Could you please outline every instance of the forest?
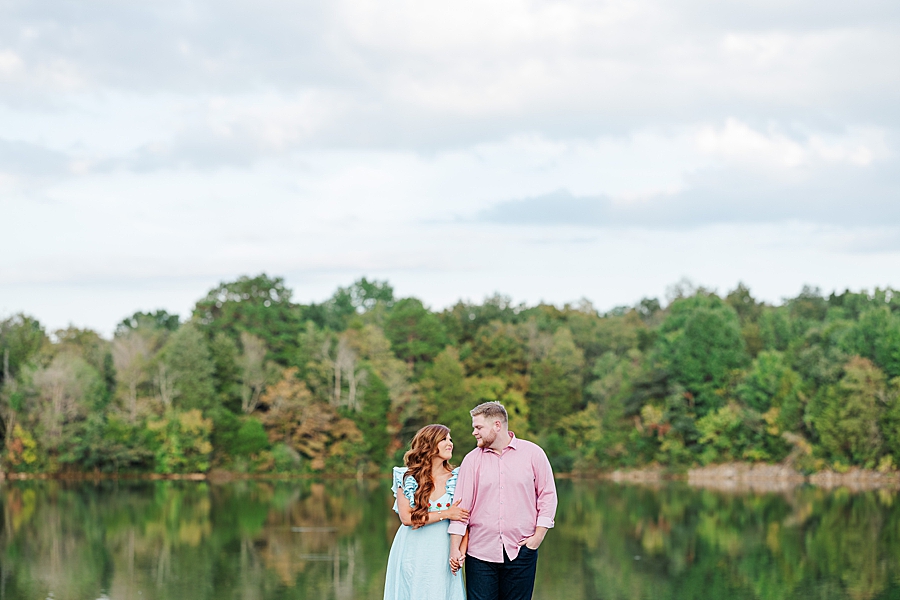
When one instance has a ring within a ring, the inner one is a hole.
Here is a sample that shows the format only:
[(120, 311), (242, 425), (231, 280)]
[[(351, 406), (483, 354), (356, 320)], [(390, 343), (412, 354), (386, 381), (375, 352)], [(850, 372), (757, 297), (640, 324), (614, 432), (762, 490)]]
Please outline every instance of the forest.
[(451, 427), (457, 461), (474, 446), (468, 410), (480, 402), (499, 399), (510, 412), (510, 430), (543, 446), (557, 472), (591, 473), (655, 465), (674, 472), (693, 466), (732, 461), (786, 463), (804, 472), (857, 466), (891, 472), (900, 460), (900, 295), (892, 289), (824, 294), (811, 287), (775, 306), (756, 300), (743, 284), (723, 296), (685, 281), (671, 287), (664, 302), (654, 297), (601, 314), (586, 300), (576, 304), (526, 306), (496, 294), (479, 304), (462, 302), (435, 312), (415, 298), (397, 298), (388, 282), (361, 279), (319, 304), (296, 304), (283, 279), (263, 274), (220, 284), (196, 303), (188, 319), (162, 311), (136, 313), (120, 322), (111, 340), (90, 329), (71, 328), (50, 332), (36, 319), (21, 313), (0, 321), (0, 471), (18, 473), (174, 474), (219, 471), (252, 474), (374, 474), (400, 462), (411, 435), (422, 425), (439, 421)]

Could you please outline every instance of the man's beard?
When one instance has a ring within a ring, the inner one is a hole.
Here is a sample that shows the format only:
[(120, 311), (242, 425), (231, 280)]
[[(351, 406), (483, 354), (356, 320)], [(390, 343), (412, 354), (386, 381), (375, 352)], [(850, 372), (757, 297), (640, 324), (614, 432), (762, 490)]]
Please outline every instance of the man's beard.
[(495, 441), (496, 437), (496, 432), (492, 431), (488, 434), (482, 434), (480, 439), (478, 442), (478, 447), (488, 447)]

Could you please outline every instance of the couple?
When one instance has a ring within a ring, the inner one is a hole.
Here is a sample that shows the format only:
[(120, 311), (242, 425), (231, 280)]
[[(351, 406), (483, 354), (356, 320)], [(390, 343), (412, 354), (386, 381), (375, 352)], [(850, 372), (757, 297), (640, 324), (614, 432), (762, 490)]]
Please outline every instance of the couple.
[[(453, 448), (449, 429), (442, 425), (428, 425), (417, 432), (404, 459), (406, 467), (395, 467), (392, 487), (397, 500), (394, 506), (403, 524), (397, 532), (391, 548), (385, 583), (384, 600), (466, 600), (523, 600), (529, 600), (532, 596), (539, 547), (548, 529), (553, 527), (557, 501), (552, 471), (546, 455), (536, 444), (518, 439), (508, 429), (508, 416), (503, 404), (488, 401), (471, 410), (473, 431), (478, 447), (467, 455), (459, 468), (453, 469), (449, 462)], [(459, 571), (465, 564), (465, 585)]]

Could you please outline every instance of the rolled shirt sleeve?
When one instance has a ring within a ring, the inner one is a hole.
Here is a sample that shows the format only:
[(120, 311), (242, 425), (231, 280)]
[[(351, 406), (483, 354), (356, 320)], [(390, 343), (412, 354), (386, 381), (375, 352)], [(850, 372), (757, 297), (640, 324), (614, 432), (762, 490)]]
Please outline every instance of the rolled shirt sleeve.
[(558, 502), (557, 494), (551, 465), (545, 453), (541, 450), (536, 452), (533, 461), (533, 467), (535, 478), (535, 487), (537, 511), (536, 527), (554, 528), (555, 518)]

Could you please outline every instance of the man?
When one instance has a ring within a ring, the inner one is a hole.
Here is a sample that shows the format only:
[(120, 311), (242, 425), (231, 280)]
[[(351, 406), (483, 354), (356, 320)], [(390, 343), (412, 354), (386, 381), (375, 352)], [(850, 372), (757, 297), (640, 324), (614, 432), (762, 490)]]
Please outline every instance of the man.
[[(538, 550), (548, 529), (553, 527), (557, 501), (556, 491), (551, 467), (543, 450), (534, 443), (518, 439), (513, 432), (508, 431), (508, 415), (503, 405), (497, 402), (486, 402), (471, 410), (474, 436), (479, 446), (465, 457), (461, 465), (454, 499), (461, 501), (460, 507), (469, 511), (468, 521), (454, 521), (448, 526), (451, 537), (450, 563), (455, 572), (465, 561), (467, 600), (530, 600), (533, 592)], [(467, 529), (469, 533), (467, 554), (463, 556), (460, 550), (461, 541)]]

